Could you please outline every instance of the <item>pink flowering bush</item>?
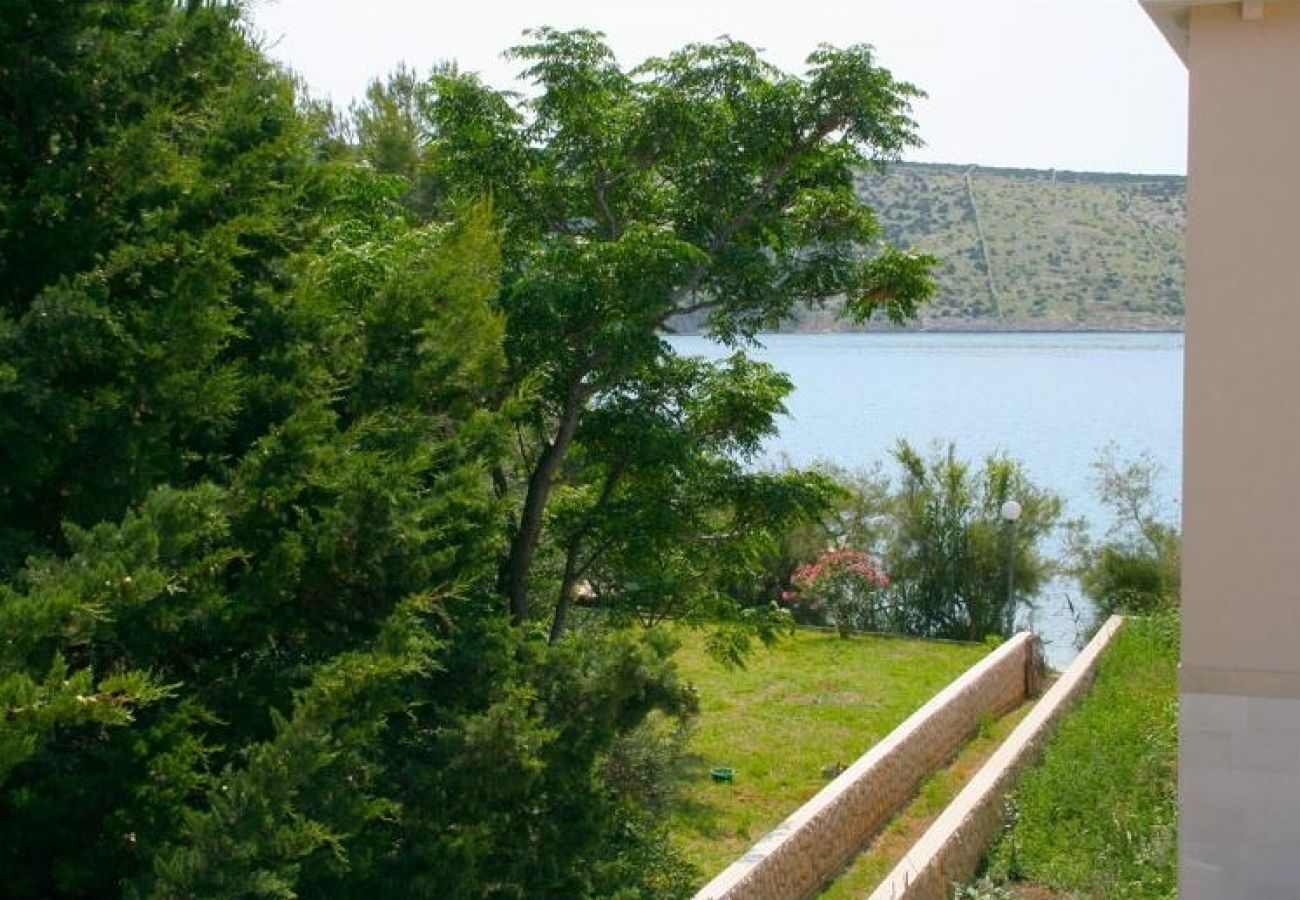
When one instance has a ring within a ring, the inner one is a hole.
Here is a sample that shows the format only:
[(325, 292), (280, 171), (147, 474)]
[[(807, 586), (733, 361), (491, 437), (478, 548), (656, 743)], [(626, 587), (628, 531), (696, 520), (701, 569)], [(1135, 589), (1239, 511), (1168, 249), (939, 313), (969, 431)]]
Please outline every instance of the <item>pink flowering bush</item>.
[(783, 593), (782, 600), (791, 607), (797, 618), (819, 624), (833, 624), (843, 637), (855, 630), (887, 630), (890, 624), (888, 596), (889, 579), (878, 558), (866, 552), (849, 550), (825, 551), (813, 562), (800, 566), (791, 577), (792, 590)]

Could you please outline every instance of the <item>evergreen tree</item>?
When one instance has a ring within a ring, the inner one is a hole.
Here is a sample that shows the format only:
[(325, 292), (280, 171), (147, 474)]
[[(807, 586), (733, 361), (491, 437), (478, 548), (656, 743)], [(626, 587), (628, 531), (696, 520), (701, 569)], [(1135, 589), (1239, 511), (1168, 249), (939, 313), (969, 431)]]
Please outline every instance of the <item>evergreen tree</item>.
[(314, 225), (307, 145), (290, 82), (247, 45), (224, 8), (181, 13), (168, 0), (19, 2), (0, 9), (0, 286), (0, 466), (6, 486), (0, 497), (0, 572), (11, 572), (27, 553), (63, 547), (61, 522), (87, 525), (119, 516), (158, 482), (189, 483), (215, 474), (284, 408), (280, 376), (260, 354), (261, 330), (287, 258)]
[(506, 447), (504, 319), (496, 308), (500, 242), (485, 208), (468, 204), (439, 224), (420, 226), (399, 205), (406, 181), (319, 159), (320, 140), (285, 79), (246, 42), (229, 8), (133, 0), (129, 2), (11, 4), (3, 8), (5, 127), (0, 149), (0, 266), (4, 266), (0, 435), (4, 575), (0, 594), (0, 860), (6, 896), (610, 896), (682, 892), (670, 854), (648, 867), (666, 843), (651, 810), (603, 774), (619, 740), (655, 709), (686, 716), (691, 695), (676, 684), (665, 641), (620, 634), (552, 650), (509, 627), (494, 592), (503, 516), (490, 478)]
[[(669, 848), (658, 801), (616, 773), (653, 735), (648, 716), (689, 717), (694, 695), (677, 682), (665, 633), (617, 628), (623, 617), (716, 619), (736, 628), (724, 654), (780, 621), (732, 597), (787, 523), (821, 511), (831, 488), (822, 477), (757, 475), (744, 468), (779, 413), (788, 382), (740, 355), (715, 365), (676, 358), (658, 336), (679, 315), (707, 315), (719, 337), (740, 342), (799, 303), (847, 292), (856, 311), (906, 316), (926, 293), (928, 260), (874, 247), (875, 224), (852, 196), (854, 165), (892, 155), (914, 140), (906, 102), (916, 92), (875, 66), (867, 49), (817, 51), (805, 79), (779, 73), (737, 42), (693, 47), (625, 73), (595, 33), (542, 30), (517, 51), (542, 93), (521, 105), (451, 68), (371, 94), (355, 167), (291, 82), (247, 42), (234, 5), (142, 0), (17, 0), (0, 8), (0, 708), (0, 863), (7, 893), (18, 897), (213, 896), (671, 897), (690, 892), (686, 868)], [(562, 640), (583, 578), (609, 614), (579, 622), (581, 639)], [(532, 626), (550, 612), (553, 643)]]

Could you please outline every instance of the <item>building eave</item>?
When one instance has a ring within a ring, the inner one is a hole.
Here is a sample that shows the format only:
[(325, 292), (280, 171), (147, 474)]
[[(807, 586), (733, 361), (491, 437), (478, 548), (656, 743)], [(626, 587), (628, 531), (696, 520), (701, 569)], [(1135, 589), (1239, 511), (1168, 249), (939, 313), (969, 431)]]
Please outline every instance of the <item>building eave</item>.
[(1179, 57), (1186, 63), (1189, 34), (1190, 3), (1183, 0), (1140, 0), (1142, 7)]
[(1248, 0), (1244, 2), (1226, 2), (1222, 0), (1139, 0), (1141, 5), (1185, 65), (1188, 57), (1190, 12), (1193, 7), (1217, 5), (1222, 6), (1240, 6), (1243, 19), (1253, 20), (1263, 17), (1264, 0)]

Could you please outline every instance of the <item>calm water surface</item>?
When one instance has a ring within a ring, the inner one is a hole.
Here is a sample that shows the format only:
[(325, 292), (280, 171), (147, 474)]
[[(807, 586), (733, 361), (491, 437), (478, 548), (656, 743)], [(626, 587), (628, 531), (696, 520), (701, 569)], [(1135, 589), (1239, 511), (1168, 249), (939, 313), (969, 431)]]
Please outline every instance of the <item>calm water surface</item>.
[[(778, 436), (767, 444), (765, 462), (791, 461), (802, 465), (822, 458), (853, 469), (883, 462), (890, 471), (890, 451), (900, 436), (923, 448), (935, 441), (956, 443), (959, 456), (975, 459), (1003, 449), (1025, 464), (1032, 480), (1065, 496), (1068, 517), (1085, 517), (1093, 533), (1103, 533), (1109, 521), (1092, 492), (1092, 463), (1104, 445), (1114, 442), (1123, 458), (1147, 451), (1164, 466), (1160, 486), (1171, 514), (1177, 516), (1182, 454), (1182, 334), (839, 334), (831, 335), (768, 335), (752, 354), (786, 372), (796, 385)], [(1083, 602), (1075, 584), (1058, 579), (1040, 599), (1035, 624), (1047, 639), (1049, 656), (1057, 665), (1074, 656), (1075, 623), (1066, 601)], [(676, 337), (670, 342), (680, 352), (718, 358), (729, 352), (702, 337)]]

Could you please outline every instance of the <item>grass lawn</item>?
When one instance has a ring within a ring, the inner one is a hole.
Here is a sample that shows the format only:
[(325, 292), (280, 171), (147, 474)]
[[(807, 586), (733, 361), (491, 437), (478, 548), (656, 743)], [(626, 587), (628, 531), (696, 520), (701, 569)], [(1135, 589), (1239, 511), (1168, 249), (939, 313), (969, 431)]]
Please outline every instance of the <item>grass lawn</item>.
[(1176, 763), (1178, 618), (1168, 615), (1127, 621), (1104, 656), (1094, 686), (1077, 709), (1067, 717), (1047, 747), (1041, 764), (1026, 773), (1014, 796), (1015, 823), (990, 853), (985, 890), (970, 896), (1007, 897), (1170, 898), (1176, 895)]
[[(703, 885), (828, 782), (828, 767), (847, 766), (952, 680), (988, 653), (988, 647), (877, 636), (838, 637), (833, 633), (801, 630), (772, 648), (755, 651), (744, 669), (727, 669), (708, 657), (698, 636), (687, 633), (677, 657), (684, 676), (698, 686), (702, 712), (689, 746), (690, 757), (684, 790), (672, 816), (672, 831), (687, 859), (699, 868)], [(716, 765), (735, 768), (734, 784), (712, 784), (709, 770)]]

